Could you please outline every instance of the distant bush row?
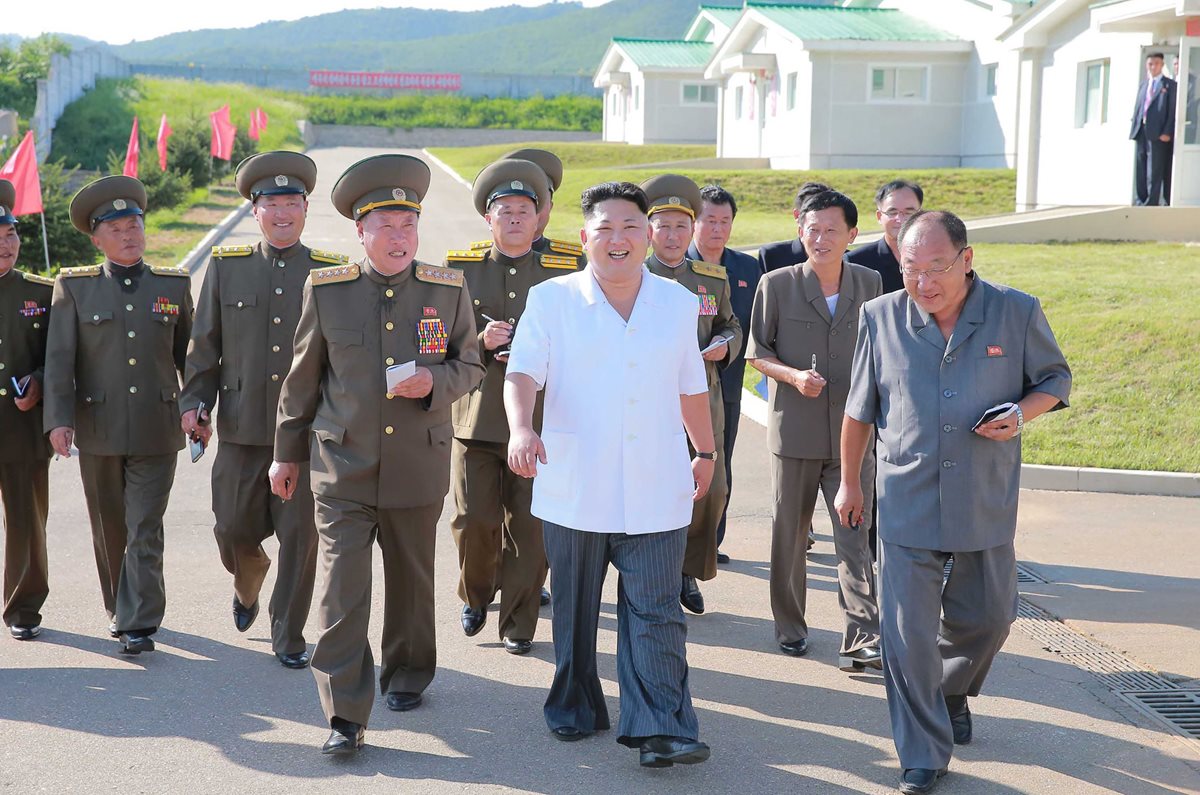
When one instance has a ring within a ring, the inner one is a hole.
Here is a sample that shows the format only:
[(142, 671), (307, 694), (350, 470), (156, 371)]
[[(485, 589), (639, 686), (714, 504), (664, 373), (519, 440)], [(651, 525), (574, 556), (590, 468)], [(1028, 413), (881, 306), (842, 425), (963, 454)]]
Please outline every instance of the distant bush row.
[(318, 124), (366, 125), (409, 129), (418, 127), (553, 130), (599, 132), (602, 127), (603, 104), (600, 98), (566, 95), (547, 98), (540, 96), (524, 99), (475, 97), (448, 95), (403, 95), (389, 98), (337, 96), (304, 97), (309, 122)]

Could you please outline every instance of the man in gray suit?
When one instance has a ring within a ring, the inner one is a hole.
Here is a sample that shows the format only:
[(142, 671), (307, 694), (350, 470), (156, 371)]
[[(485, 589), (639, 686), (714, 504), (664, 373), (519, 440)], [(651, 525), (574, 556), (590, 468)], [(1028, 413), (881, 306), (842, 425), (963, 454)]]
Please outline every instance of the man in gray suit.
[[(859, 477), (874, 425), (878, 427), (880, 612), (884, 673), (893, 735), (903, 769), (900, 792), (928, 793), (946, 771), (953, 745), (971, 742), (972, 726), (967, 696), (977, 696), (1016, 615), (1017, 594), (1014, 542), (1021, 460), (1020, 434), (1024, 425), (1045, 412), (1067, 406), (1071, 373), (1036, 297), (982, 280), (972, 270), (973, 255), (962, 220), (947, 212), (920, 212), (906, 223), (899, 236), (904, 291), (883, 296), (863, 306), (841, 441), (842, 480), (836, 502), (842, 523), (852, 524), (863, 515), (864, 497)], [(990, 421), (982, 421), (992, 407), (1014, 404)], [(943, 587), (943, 568), (952, 555), (955, 564)]]

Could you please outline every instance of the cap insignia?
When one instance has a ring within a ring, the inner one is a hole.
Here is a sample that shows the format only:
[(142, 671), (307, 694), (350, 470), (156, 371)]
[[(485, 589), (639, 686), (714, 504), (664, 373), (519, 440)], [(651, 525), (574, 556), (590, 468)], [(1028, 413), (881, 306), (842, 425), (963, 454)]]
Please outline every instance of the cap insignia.
[(127, 202), (123, 199), (118, 198), (113, 200), (113, 208), (118, 211), (124, 211), (127, 207)]
[(280, 187), (288, 186), (288, 177), (284, 175), (278, 175), (274, 177), (275, 184)]
[(394, 188), (392, 191), (393, 198), (397, 201), (405, 201), (407, 197), (406, 191), (401, 188)]

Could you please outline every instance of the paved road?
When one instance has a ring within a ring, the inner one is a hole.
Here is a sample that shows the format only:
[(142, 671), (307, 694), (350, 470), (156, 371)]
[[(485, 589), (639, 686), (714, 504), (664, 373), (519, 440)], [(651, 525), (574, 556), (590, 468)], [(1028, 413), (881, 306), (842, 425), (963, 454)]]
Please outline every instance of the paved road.
[[(541, 703), (553, 671), (547, 612), (532, 654), (520, 659), (502, 653), (492, 621), (481, 635), (467, 640), (458, 629), (454, 547), (443, 521), (436, 571), (440, 668), (422, 709), (392, 714), (377, 702), (366, 751), (347, 763), (328, 759), (316, 752), (325, 736), (311, 673), (286, 671), (274, 661), (263, 621), (243, 636), (231, 628), (230, 580), (219, 564), (211, 531), (208, 455), (194, 466), (182, 458), (167, 520), (168, 611), (157, 654), (120, 658), (106, 636), (76, 461), (53, 463), (50, 544), (53, 589), (45, 611), (47, 631), (35, 644), (0, 640), (0, 790), (18, 792), (292, 791), (315, 786), (351, 790), (575, 793), (732, 791), (751, 792), (878, 793), (891, 792), (897, 772), (881, 678), (837, 671), (836, 573), (827, 523), (818, 523), (819, 542), (810, 561), (812, 653), (800, 661), (775, 652), (766, 587), (770, 504), (764, 430), (744, 421), (728, 550), (736, 561), (704, 588), (711, 612), (689, 619), (689, 661), (703, 736), (715, 749), (708, 765), (645, 772), (610, 733), (569, 745), (551, 739), (541, 718)], [(1147, 722), (1083, 671), (1015, 632), (994, 668), (987, 696), (976, 701), (976, 742), (960, 752), (943, 789), (957, 793), (1180, 793), (1200, 790), (1200, 755)], [(1047, 607), (1069, 603), (1084, 628), (1140, 646), (1148, 615), (1169, 615), (1154, 637), (1194, 671), (1195, 615), (1153, 604), (1165, 581), (1180, 595), (1194, 593), (1186, 558), (1147, 545), (1169, 540), (1166, 527), (1198, 527), (1196, 502), (1026, 493), (1019, 549), (1061, 585), (1041, 586)], [(478, 238), (483, 230), (460, 186), (436, 173), (423, 223), (422, 259), (436, 262), (443, 248)], [(313, 245), (355, 253), (351, 224), (333, 213), (326, 198), (337, 174), (364, 151), (314, 150), (322, 175), (305, 238)], [(610, 581), (603, 606), (598, 661), (615, 716), (615, 583)], [(257, 237), (248, 219), (223, 242), (247, 242)], [(1094, 587), (1117, 574), (1124, 585)], [(370, 632), (378, 649), (379, 621)]]

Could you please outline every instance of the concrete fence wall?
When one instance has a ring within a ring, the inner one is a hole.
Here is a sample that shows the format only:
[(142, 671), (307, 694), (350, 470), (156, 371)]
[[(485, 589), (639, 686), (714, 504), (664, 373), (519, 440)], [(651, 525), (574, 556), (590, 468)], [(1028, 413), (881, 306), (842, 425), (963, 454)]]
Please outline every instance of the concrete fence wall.
[(72, 52), (68, 55), (53, 54), (48, 77), (37, 81), (37, 97), (31, 127), (34, 131), (38, 161), (43, 163), (51, 151), (52, 133), (66, 106), (77, 99), (94, 86), (98, 78), (110, 78), (127, 77), (132, 73), (129, 64), (107, 52), (92, 47)]
[(537, 141), (600, 141), (600, 133), (592, 132), (488, 129), (395, 128), (341, 125), (316, 125), (301, 121), (299, 126), (306, 146), (346, 146), (388, 149), (407, 149), (440, 146), (470, 146)]

